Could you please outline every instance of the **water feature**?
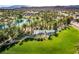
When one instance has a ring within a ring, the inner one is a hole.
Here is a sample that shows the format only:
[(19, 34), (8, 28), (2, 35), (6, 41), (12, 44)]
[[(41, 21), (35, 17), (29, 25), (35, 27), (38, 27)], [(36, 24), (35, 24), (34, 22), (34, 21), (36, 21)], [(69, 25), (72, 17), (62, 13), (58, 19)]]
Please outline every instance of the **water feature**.
[(0, 30), (2, 30), (6, 28), (8, 28), (8, 26), (4, 24), (0, 24)]
[[(21, 27), (23, 24), (27, 24), (28, 26), (29, 22), (28, 19), (18, 19), (14, 21), (11, 23), (11, 26), (13, 26), (13, 25)], [(8, 25), (6, 24), (0, 24), (0, 30), (5, 29), (3, 28), (8, 28)], [(32, 22), (32, 21), (31, 20), (31, 22)]]
[(24, 24), (29, 24), (29, 23), (28, 19), (23, 19), (19, 20), (19, 19), (15, 21), (16, 26), (22, 26)]

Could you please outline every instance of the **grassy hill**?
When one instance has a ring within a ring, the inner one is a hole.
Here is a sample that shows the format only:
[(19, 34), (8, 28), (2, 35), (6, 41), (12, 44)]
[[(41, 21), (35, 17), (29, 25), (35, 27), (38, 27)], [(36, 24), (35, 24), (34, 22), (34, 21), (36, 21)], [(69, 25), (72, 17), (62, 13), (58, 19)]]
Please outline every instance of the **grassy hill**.
[(10, 53), (15, 54), (13, 53), (18, 54), (23, 54), (21, 53), (26, 54), (72, 54), (76, 52), (76, 47), (75, 46), (78, 42), (79, 44), (79, 31), (71, 27), (70, 29), (65, 30), (61, 31), (58, 35), (58, 37), (56, 37), (52, 36), (52, 40), (38, 41), (31, 41), (23, 42), (23, 44), (21, 45), (18, 44), (12, 47), (8, 50), (3, 51), (2, 53)]

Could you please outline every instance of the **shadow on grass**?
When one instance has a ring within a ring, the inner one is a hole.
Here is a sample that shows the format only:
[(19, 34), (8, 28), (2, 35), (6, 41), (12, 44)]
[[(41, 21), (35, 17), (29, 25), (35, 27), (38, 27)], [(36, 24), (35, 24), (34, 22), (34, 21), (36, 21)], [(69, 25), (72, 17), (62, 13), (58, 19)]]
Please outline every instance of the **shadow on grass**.
[(16, 45), (15, 44), (19, 43), (17, 42), (9, 44), (7, 44), (7, 43), (0, 46), (0, 53), (6, 50), (8, 50), (12, 47)]
[(36, 39), (32, 38), (28, 38), (24, 40), (19, 43), (20, 46), (23, 45), (23, 42), (34, 41), (32, 40), (39, 41), (43, 41), (45, 39), (40, 38)]
[(32, 41), (35, 39), (31, 38), (29, 39), (28, 37), (27, 39), (20, 41), (19, 45), (21, 45), (19, 46), (23, 45), (23, 42)]

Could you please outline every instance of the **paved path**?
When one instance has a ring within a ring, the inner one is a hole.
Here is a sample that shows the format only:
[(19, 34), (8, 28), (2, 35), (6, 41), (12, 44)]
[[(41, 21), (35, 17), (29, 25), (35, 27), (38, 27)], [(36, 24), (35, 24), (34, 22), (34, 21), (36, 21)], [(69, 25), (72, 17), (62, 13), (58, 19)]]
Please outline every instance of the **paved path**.
[(79, 30), (79, 23), (75, 22), (71, 22), (72, 26), (77, 29)]

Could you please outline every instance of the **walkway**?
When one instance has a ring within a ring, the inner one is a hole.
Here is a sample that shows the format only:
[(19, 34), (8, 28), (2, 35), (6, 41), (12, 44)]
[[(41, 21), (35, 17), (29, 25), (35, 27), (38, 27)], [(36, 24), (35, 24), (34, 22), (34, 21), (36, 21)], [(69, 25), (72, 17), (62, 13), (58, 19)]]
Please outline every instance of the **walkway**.
[(77, 29), (79, 30), (79, 23), (75, 22), (71, 22), (72, 26)]

